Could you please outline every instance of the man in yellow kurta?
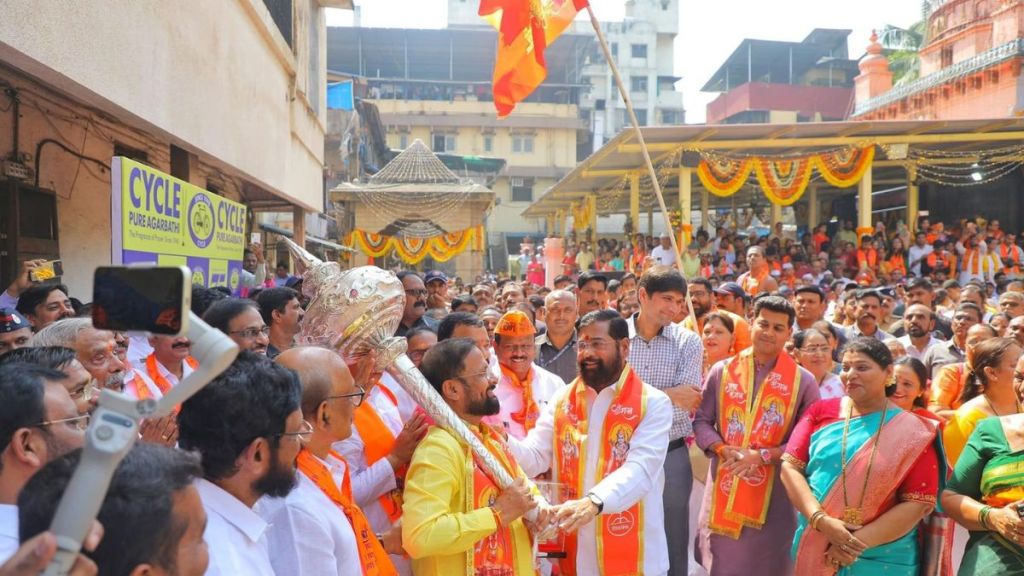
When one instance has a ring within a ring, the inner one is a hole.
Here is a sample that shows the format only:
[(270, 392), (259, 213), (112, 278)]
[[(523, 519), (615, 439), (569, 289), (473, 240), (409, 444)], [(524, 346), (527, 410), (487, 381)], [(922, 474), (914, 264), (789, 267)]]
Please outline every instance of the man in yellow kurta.
[(481, 574), (506, 576), (535, 575), (531, 538), (522, 516), (536, 505), (531, 494), (532, 486), (507, 450), (503, 436), (482, 422), (482, 417), (499, 413), (500, 404), (494, 392), (498, 382), (491, 374), (482, 353), (471, 339), (450, 339), (436, 345), (424, 356), (420, 369), (451, 408), (516, 480), (509, 488), (501, 491), (490, 476), (474, 459), (467, 444), (439, 426), (432, 427), (416, 449), (407, 474), (404, 492), (402, 538), (403, 546), (412, 559), (414, 576), (454, 576)]

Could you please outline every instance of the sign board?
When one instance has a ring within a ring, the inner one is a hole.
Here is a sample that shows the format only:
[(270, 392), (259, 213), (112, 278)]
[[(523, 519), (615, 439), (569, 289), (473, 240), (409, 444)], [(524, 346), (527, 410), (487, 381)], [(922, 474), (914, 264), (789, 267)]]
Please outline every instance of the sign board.
[(112, 162), (112, 264), (117, 265), (146, 264), (165, 266), (186, 265), (193, 273), (193, 283), (205, 286), (228, 286), (233, 293), (238, 293), (241, 279), (241, 262), (245, 245), (246, 207), (128, 158), (115, 157)]

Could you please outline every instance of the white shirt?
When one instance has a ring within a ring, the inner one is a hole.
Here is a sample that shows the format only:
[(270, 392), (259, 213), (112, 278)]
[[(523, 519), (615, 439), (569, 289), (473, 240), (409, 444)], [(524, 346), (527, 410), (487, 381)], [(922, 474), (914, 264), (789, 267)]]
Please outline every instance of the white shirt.
[(836, 398), (841, 398), (846, 395), (845, 389), (840, 378), (835, 374), (831, 373), (827, 373), (824, 379), (819, 385), (819, 392), (821, 400)]
[(934, 249), (932, 245), (926, 243), (924, 247), (919, 247), (916, 243), (908, 249), (908, 261), (914, 264), (910, 268), (911, 273), (916, 276), (921, 276), (921, 264)]
[(926, 345), (922, 349), (918, 350), (913, 344), (908, 333), (896, 339), (904, 346), (908, 356), (923, 361), (925, 354), (931, 347), (942, 343), (943, 341), (936, 338), (933, 335), (929, 334), (929, 339)]
[(197, 479), (195, 483), (208, 518), (204, 536), (209, 552), (209, 564), (206, 576), (274, 576), (268, 552), (266, 536), (268, 525), (254, 510), (218, 486), (204, 479)]
[[(524, 426), (513, 419), (512, 415), (523, 410), (523, 393), (499, 370), (500, 378), (495, 393), (500, 402), (501, 410), (498, 415), (485, 417), (484, 422), (499, 427), (507, 431), (509, 435), (519, 439), (526, 437), (526, 430)], [(555, 374), (533, 364), (531, 387), (534, 401), (538, 407), (540, 414), (544, 413), (549, 402), (558, 390), (566, 387), (564, 381)]]
[[(379, 502), (379, 497), (397, 488), (395, 472), (387, 458), (381, 458), (371, 466), (367, 463), (364, 443), (354, 423), (351, 436), (344, 440), (333, 444), (332, 448), (344, 457), (349, 466), (353, 498), (362, 509), (375, 532), (385, 532), (393, 525)], [(388, 396), (376, 386), (364, 401), (372, 405), (383, 422), (396, 437), (401, 432), (403, 425), (398, 409)]]
[(15, 554), (19, 547), (19, 531), (18, 508), (16, 505), (6, 504), (0, 504), (0, 565)]
[(676, 263), (676, 259), (674, 251), (670, 248), (663, 248), (660, 244), (651, 251), (651, 257), (661, 265), (670, 266), (674, 266)]
[[(667, 573), (669, 566), (663, 507), (664, 465), (672, 419), (671, 403), (665, 393), (645, 384), (647, 400), (643, 418), (634, 431), (626, 460), (617, 470), (605, 477), (598, 477), (597, 469), (601, 448), (601, 442), (585, 442), (586, 453), (583, 492), (594, 494), (604, 502), (603, 514), (614, 514), (627, 510), (643, 498), (644, 537), (642, 543), (643, 575), (655, 576)], [(533, 477), (553, 467), (554, 406), (573, 389), (564, 385), (554, 396), (535, 427), (522, 441), (509, 438), (510, 450), (527, 475)], [(587, 387), (588, 421), (587, 438), (601, 438), (604, 421), (615, 394), (615, 387), (608, 387), (597, 394)], [(595, 521), (579, 529), (577, 564), (577, 574), (599, 574)]]
[[(352, 525), (341, 509), (311, 480), (299, 471), (295, 489), (284, 498), (261, 498), (257, 507), (261, 516), (270, 526), (266, 536), (272, 566), (277, 576), (345, 576), (362, 574), (357, 540)], [(336, 484), (340, 487), (344, 477), (345, 463), (331, 456), (323, 463), (327, 465)]]
[(134, 366), (143, 364), (145, 359), (153, 352), (153, 348), (149, 342), (148, 336), (130, 335), (127, 356), (128, 361)]
[(401, 417), (402, 422), (407, 422), (412, 416), (419, 406), (416, 402), (395, 379), (395, 378), (385, 371), (380, 378), (380, 384), (388, 388), (394, 395), (398, 403), (398, 411)]
[[(135, 386), (126, 386), (126, 391), (131, 395), (137, 390), (137, 386), (145, 385), (149, 390), (154, 399), (158, 400), (164, 396), (162, 392), (147, 372), (146, 361), (145, 358), (137, 363), (133, 363), (134, 369), (132, 375), (134, 379)], [(158, 371), (173, 388), (179, 384), (180, 380), (157, 360), (155, 363)], [(193, 371), (188, 362), (182, 361), (182, 375), (183, 379), (188, 377)]]

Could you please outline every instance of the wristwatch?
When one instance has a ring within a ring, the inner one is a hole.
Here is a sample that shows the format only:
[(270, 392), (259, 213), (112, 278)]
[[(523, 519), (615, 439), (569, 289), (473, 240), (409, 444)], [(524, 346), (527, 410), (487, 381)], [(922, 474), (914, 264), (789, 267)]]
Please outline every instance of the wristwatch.
[(759, 452), (762, 462), (766, 465), (770, 465), (772, 460), (771, 453), (768, 449), (762, 448)]
[(587, 493), (586, 497), (597, 507), (598, 514), (602, 513), (604, 505), (603, 501), (599, 497), (592, 493)]

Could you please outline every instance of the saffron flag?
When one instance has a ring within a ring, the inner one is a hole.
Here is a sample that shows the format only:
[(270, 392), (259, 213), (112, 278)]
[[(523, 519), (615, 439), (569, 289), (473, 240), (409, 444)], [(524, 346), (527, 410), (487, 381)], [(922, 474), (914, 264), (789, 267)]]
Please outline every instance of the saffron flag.
[(494, 103), (499, 117), (504, 117), (511, 113), (517, 103), (529, 96), (544, 80), (547, 72), (544, 51), (571, 23), (579, 11), (587, 7), (589, 0), (480, 0), (478, 14), (498, 30), (498, 47), (492, 82)]

